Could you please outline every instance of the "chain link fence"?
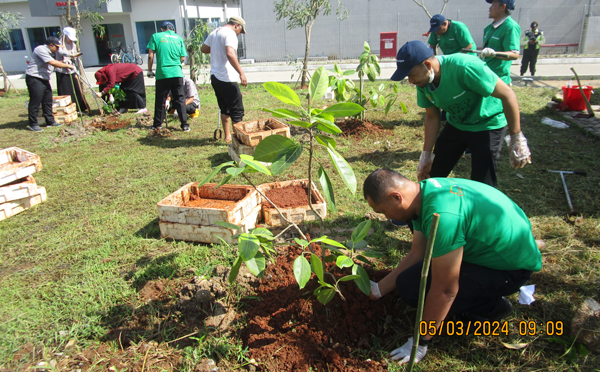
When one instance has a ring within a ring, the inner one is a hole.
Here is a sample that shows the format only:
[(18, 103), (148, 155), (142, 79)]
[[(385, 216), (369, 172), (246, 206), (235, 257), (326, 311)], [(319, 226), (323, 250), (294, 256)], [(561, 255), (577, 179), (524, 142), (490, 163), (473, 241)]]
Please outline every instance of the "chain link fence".
[[(425, 35), (429, 28), (429, 19), (422, 9), (399, 13), (394, 12), (366, 14), (350, 14), (348, 19), (339, 22), (334, 16), (322, 17), (317, 19), (312, 29), (309, 60), (317, 61), (357, 59), (363, 50), (363, 45), (366, 40), (374, 53), (378, 53), (380, 48), (380, 32), (397, 32), (397, 46), (398, 50), (405, 42), (412, 40), (428, 41)], [(517, 8), (512, 15), (513, 19), (519, 23), (523, 32), (530, 28), (531, 22), (537, 21), (546, 38), (546, 45), (540, 49), (540, 55), (568, 55), (595, 54), (600, 53), (600, 6), (588, 6), (566, 7), (547, 8)], [(243, 38), (240, 45), (244, 48), (244, 55), (258, 62), (292, 62), (304, 58), (305, 44), (305, 29), (287, 30), (285, 21), (274, 22), (270, 19), (252, 19), (252, 34)], [(445, 13), (446, 18), (466, 23), (477, 46), (481, 50), (484, 28), (492, 21), (479, 10), (464, 10), (460, 9)]]

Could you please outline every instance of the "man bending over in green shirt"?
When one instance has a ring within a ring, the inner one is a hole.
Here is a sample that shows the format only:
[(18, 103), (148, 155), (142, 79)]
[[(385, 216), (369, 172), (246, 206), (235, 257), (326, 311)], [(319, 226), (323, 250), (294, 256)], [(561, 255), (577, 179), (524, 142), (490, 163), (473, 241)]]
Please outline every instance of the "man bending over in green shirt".
[[(455, 332), (465, 331), (471, 321), (490, 322), (490, 326), (513, 313), (511, 302), (505, 297), (518, 291), (530, 278), (532, 272), (540, 271), (542, 267), (541, 254), (531, 230), (531, 225), (525, 213), (503, 193), (490, 186), (469, 180), (452, 178), (432, 178), (416, 183), (390, 169), (378, 169), (369, 175), (363, 184), (364, 197), (375, 212), (384, 214), (387, 218), (407, 222), (413, 220), (414, 232), (411, 249), (394, 270), (378, 283), (371, 282), (371, 299), (375, 300), (388, 293), (396, 290), (405, 303), (415, 308), (417, 304), (423, 260), (433, 213), (440, 215), (433, 251), (422, 320), (436, 328), (418, 340), (417, 363), (425, 356), (429, 342), (450, 313), (454, 316), (452, 323)], [(391, 352), (391, 358), (402, 363), (408, 362), (414, 341), (411, 337), (403, 346)]]
[[(429, 177), (447, 177), (466, 149), (471, 148), (471, 179), (496, 187), (497, 183), (496, 169), (507, 127), (510, 133), (509, 157), (512, 167), (520, 168), (531, 162), (531, 154), (527, 145), (527, 141), (521, 131), (519, 109), (515, 93), (477, 57), (471, 55), (459, 54), (435, 56), (431, 48), (421, 41), (412, 41), (405, 44), (397, 54), (397, 69), (390, 80), (399, 81), (407, 77), (410, 83), (417, 86), (417, 104), (426, 110), (424, 144), (418, 167), (418, 177), (420, 181)], [(447, 111), (447, 123), (438, 137), (440, 122), (440, 109)]]

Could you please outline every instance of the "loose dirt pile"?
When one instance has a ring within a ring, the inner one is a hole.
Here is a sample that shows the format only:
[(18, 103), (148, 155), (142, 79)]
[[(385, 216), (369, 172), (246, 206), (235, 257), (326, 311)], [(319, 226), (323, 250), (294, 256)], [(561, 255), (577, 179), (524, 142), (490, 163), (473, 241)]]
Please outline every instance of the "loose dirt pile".
[[(279, 208), (292, 208), (304, 206), (308, 206), (308, 193), (306, 188), (298, 184), (296, 185), (292, 185), (281, 188), (274, 188), (265, 192), (265, 195)], [(263, 208), (273, 208), (271, 203), (265, 200), (263, 203)], [(312, 204), (317, 202), (312, 194)]]
[(377, 124), (371, 122), (367, 120), (363, 121), (359, 119), (353, 118), (351, 119), (346, 119), (336, 124), (343, 132), (340, 136), (348, 137), (362, 135), (376, 134), (379, 135), (384, 134), (386, 135), (390, 133), (390, 130), (384, 128)]
[[(244, 341), (248, 346), (250, 357), (254, 358), (260, 363), (257, 369), (263, 371), (382, 371), (387, 370), (385, 361), (378, 361), (378, 356), (373, 348), (374, 340), (382, 347), (391, 342), (397, 331), (391, 329), (397, 327), (398, 318), (391, 317), (402, 312), (401, 308), (394, 296), (386, 296), (376, 301), (372, 301), (357, 288), (356, 284), (352, 281), (341, 284), (341, 289), (346, 301), (338, 295), (325, 306), (319, 303), (313, 293), (318, 284), (314, 278), (300, 291), (293, 275), (293, 261), (303, 251), (296, 247), (289, 247), (287, 252), (280, 252), (275, 265), (268, 265), (256, 294), (262, 300), (249, 303), (246, 317), (248, 325), (242, 336)], [(377, 281), (388, 273), (382, 271), (374, 274), (370, 271), (369, 275)], [(336, 268), (333, 274), (339, 277), (341, 274)]]
[(98, 117), (93, 119), (86, 124), (104, 131), (113, 131), (118, 130), (122, 128), (130, 126), (132, 119), (126, 119), (121, 117), (113, 116), (104, 116), (102, 117)]

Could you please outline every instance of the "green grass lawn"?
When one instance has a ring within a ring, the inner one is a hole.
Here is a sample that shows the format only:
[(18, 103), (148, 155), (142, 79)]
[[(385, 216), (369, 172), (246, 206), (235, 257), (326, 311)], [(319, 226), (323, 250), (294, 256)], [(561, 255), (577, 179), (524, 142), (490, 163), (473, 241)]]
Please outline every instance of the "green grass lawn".
[[(0, 369), (10, 370), (29, 360), (13, 361), (13, 355), (27, 343), (42, 347), (48, 357), (62, 350), (70, 339), (76, 338), (79, 348), (101, 342), (110, 327), (104, 320), (118, 306), (140, 306), (136, 291), (148, 280), (187, 276), (202, 272), (217, 264), (231, 265), (236, 254), (225, 247), (164, 240), (160, 236), (156, 203), (186, 183), (203, 180), (212, 167), (229, 160), (226, 144), (211, 140), (217, 124), (217, 106), (212, 88), (199, 89), (202, 104), (199, 117), (191, 120), (191, 133), (180, 132), (178, 123), (171, 123), (177, 130), (169, 138), (148, 138), (149, 129), (134, 127), (113, 132), (96, 132), (80, 138), (57, 137), (60, 128), (49, 128), (38, 134), (27, 130), (26, 95), (1, 97), (0, 148), (18, 146), (42, 157), (43, 171), (34, 174), (38, 184), (47, 187), (48, 201), (0, 223)], [(524, 350), (508, 350), (494, 337), (462, 339), (450, 337), (440, 341), (446, 351), (438, 351), (432, 346), (426, 359), (418, 365), (421, 370), (584, 370), (593, 370), (600, 365), (599, 356), (568, 358), (562, 354), (571, 343), (570, 324), (576, 307), (589, 296), (599, 300), (600, 276), (600, 140), (574, 125), (567, 129), (556, 129), (540, 123), (543, 116), (564, 120), (545, 107), (555, 90), (524, 87), (515, 88), (520, 104), (523, 132), (529, 141), (533, 163), (518, 171), (510, 168), (506, 146), (499, 164), (499, 188), (521, 206), (532, 222), (534, 235), (548, 244), (543, 251), (544, 269), (531, 278), (537, 286), (536, 301), (532, 306), (516, 306), (516, 316), (509, 319), (513, 332), (504, 342), (530, 343)], [(327, 218), (326, 226), (354, 227), (371, 210), (362, 197), (362, 183), (369, 173), (379, 167), (392, 168), (416, 180), (416, 168), (422, 147), (424, 111), (416, 106), (416, 88), (401, 84), (397, 97), (409, 107), (406, 115), (396, 108), (385, 117), (382, 112), (367, 112), (367, 118), (393, 130), (393, 135), (338, 139), (338, 151), (352, 164), (359, 186), (355, 196), (349, 193), (331, 166), (328, 170), (337, 194), (339, 214)], [(371, 246), (387, 254), (385, 264), (392, 268), (407, 251), (411, 237), (406, 229), (387, 230), (382, 223), (374, 223), (375, 233), (367, 238)], [(522, 319), (539, 321), (564, 321), (566, 333), (560, 339), (569, 344), (550, 343), (547, 336), (518, 336), (517, 322)], [(247, 120), (268, 117), (260, 108), (279, 108), (285, 106), (268, 95), (259, 84), (242, 88)], [(579, 218), (565, 219), (568, 208), (559, 174), (545, 173), (546, 169), (587, 171), (587, 176), (566, 176), (571, 197)], [(254, 182), (259, 183), (306, 177), (304, 163), (308, 156), (305, 151), (299, 161), (280, 177), (252, 174)], [(462, 159), (451, 176), (469, 178), (470, 159)], [(154, 88), (148, 88), (148, 109), (153, 112)], [(412, 331), (405, 330), (398, 337), (398, 348)], [(186, 352), (182, 358), (191, 364), (197, 354)], [(391, 150), (384, 149), (385, 140), (391, 141)]]

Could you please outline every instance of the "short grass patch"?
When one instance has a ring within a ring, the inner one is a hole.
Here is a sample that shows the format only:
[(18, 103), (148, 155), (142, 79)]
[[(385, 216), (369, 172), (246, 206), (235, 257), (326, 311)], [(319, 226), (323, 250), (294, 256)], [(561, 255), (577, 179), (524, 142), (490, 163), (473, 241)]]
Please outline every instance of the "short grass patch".
[[(229, 160), (226, 144), (211, 139), (217, 124), (217, 104), (211, 87), (199, 88), (201, 103), (200, 116), (190, 121), (192, 131), (184, 134), (171, 116), (169, 125), (175, 128), (174, 134), (166, 138), (148, 137), (149, 128), (135, 126), (112, 132), (97, 131), (80, 137), (58, 137), (59, 128), (49, 128), (38, 134), (26, 130), (27, 115), (22, 103), (29, 98), (12, 94), (0, 99), (4, 111), (0, 121), (0, 148), (17, 146), (40, 155), (44, 169), (34, 176), (39, 184), (46, 187), (49, 201), (0, 223), (0, 369), (16, 370), (35, 360), (52, 359), (52, 353), (64, 351), (70, 339), (76, 339), (76, 347), (121, 350), (117, 341), (103, 341), (106, 334), (119, 325), (105, 322), (117, 311), (139, 307), (138, 292), (148, 281), (208, 274), (216, 264), (231, 265), (236, 255), (226, 247), (160, 239), (156, 203), (186, 183), (202, 180), (212, 167)], [(576, 356), (573, 360), (564, 355), (570, 341), (570, 322), (576, 307), (589, 296), (599, 300), (600, 279), (600, 139), (574, 126), (567, 129), (556, 129), (539, 123), (544, 115), (562, 121), (562, 117), (545, 107), (555, 90), (525, 87), (515, 89), (520, 103), (523, 132), (529, 141), (533, 163), (518, 171), (510, 168), (506, 146), (499, 164), (499, 187), (529, 215), (536, 238), (546, 240), (547, 246), (543, 251), (544, 269), (531, 278), (536, 287), (536, 301), (530, 306), (516, 306), (515, 315), (509, 318), (510, 332), (507, 337), (439, 337), (420, 366), (420, 370), (445, 369), (453, 371), (472, 370), (592, 370), (600, 365), (598, 356)], [(379, 167), (392, 168), (413, 179), (422, 147), (424, 111), (416, 106), (416, 88), (401, 84), (397, 98), (409, 107), (406, 115), (397, 106), (386, 116), (380, 111), (367, 111), (366, 118), (391, 130), (390, 135), (340, 138), (337, 150), (352, 164), (359, 186), (355, 196), (349, 193), (327, 160), (323, 162), (335, 187), (339, 213), (326, 219), (326, 227), (352, 228), (371, 210), (362, 197), (362, 183), (369, 173)], [(204, 357), (223, 359), (231, 369), (246, 363), (241, 341), (219, 336), (197, 335), (185, 350), (163, 345), (163, 352), (178, 354), (179, 369), (189, 370)], [(387, 254), (382, 265), (392, 267), (409, 251), (411, 236), (407, 229), (394, 229), (379, 221), (374, 222), (375, 233), (367, 238), (371, 246)], [(256, 84), (242, 89), (247, 121), (269, 116), (260, 109), (285, 107)], [(562, 321), (565, 327), (564, 344), (550, 342), (550, 336), (519, 335), (519, 321)], [(587, 171), (587, 176), (566, 176), (570, 194), (578, 216), (567, 218), (568, 208), (560, 177), (546, 169)], [(278, 178), (252, 174), (255, 183), (307, 177), (298, 163)], [(131, 368), (140, 368), (151, 351), (141, 343), (127, 355)], [(400, 346), (412, 333), (412, 329), (397, 329), (397, 342), (391, 346), (374, 343), (382, 355)], [(461, 159), (451, 177), (470, 178), (470, 158)], [(523, 350), (508, 350), (500, 342), (530, 344)], [(154, 88), (148, 87), (148, 109), (153, 112)], [(21, 353), (31, 345), (43, 354)], [(175, 340), (183, 334), (165, 334), (165, 340)], [(389, 370), (403, 370), (391, 362)]]

